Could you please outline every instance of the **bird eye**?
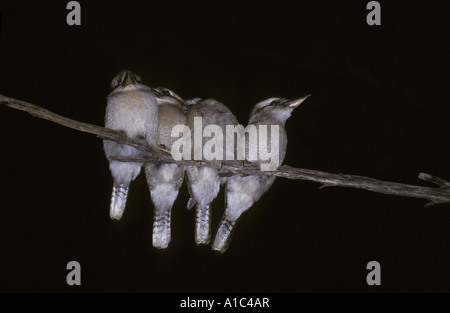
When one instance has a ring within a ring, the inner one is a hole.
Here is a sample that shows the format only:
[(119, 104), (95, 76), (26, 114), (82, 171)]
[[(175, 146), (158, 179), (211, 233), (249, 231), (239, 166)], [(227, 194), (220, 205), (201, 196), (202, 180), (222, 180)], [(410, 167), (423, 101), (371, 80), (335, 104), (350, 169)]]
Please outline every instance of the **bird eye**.
[(275, 100), (271, 101), (269, 105), (272, 106), (276, 105), (278, 103), (276, 102), (278, 101)]
[(170, 92), (166, 89), (165, 88), (162, 92), (162, 95), (165, 96), (170, 96)]
[(117, 81), (117, 85), (121, 85), (122, 82), (119, 78)]

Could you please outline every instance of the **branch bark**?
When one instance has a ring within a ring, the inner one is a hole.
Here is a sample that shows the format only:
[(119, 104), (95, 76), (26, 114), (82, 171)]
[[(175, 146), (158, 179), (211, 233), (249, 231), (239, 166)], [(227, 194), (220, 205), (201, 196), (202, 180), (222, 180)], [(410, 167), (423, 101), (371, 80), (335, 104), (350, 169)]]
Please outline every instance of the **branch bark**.
[(203, 165), (219, 169), (222, 176), (228, 176), (236, 174), (247, 175), (262, 175), (282, 177), (290, 179), (303, 180), (321, 183), (321, 188), (328, 187), (345, 187), (356, 188), (384, 194), (425, 199), (429, 201), (425, 206), (443, 203), (450, 203), (450, 182), (438, 177), (424, 173), (419, 173), (419, 179), (435, 184), (439, 187), (427, 187), (384, 181), (362, 176), (338, 174), (329, 173), (315, 170), (296, 168), (285, 165), (274, 171), (260, 171), (260, 166), (246, 161), (223, 161), (222, 163), (190, 160), (174, 161), (169, 150), (160, 147), (150, 146), (145, 142), (140, 142), (126, 137), (124, 133), (99, 126), (74, 120), (54, 113), (36, 105), (23, 101), (7, 97), (0, 94), (0, 103), (6, 106), (29, 113), (33, 116), (43, 119), (80, 131), (93, 134), (102, 139), (112, 140), (122, 144), (132, 146), (149, 154), (144, 158), (126, 158), (118, 157), (114, 159), (125, 162), (133, 162), (174, 163), (181, 165)]

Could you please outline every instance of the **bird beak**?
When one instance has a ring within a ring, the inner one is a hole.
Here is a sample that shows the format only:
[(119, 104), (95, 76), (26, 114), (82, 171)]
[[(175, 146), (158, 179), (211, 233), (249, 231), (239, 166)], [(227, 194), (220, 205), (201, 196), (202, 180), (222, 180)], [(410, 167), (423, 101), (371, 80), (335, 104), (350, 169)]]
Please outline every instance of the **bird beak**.
[(123, 81), (123, 85), (124, 87), (135, 83), (135, 82), (132, 75), (131, 76), (129, 72), (127, 72), (125, 77)]
[(285, 105), (290, 108), (294, 109), (296, 108), (302, 103), (309, 97), (312, 95), (310, 94), (298, 99), (292, 100), (285, 102)]
[(185, 102), (182, 98), (177, 95), (174, 95), (174, 99), (175, 98), (181, 103), (185, 103)]
[(155, 97), (160, 97), (163, 95), (156, 89), (152, 89), (152, 92)]

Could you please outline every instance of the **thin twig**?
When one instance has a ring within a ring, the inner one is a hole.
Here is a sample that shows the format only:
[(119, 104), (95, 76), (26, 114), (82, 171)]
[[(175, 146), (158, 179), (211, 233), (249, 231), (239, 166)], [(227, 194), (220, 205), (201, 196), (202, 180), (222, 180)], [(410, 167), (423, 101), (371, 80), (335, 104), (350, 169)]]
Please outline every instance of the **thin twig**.
[[(237, 161), (210, 162), (202, 160), (203, 165), (218, 169), (223, 177), (237, 174), (246, 175), (262, 175), (282, 177), (290, 179), (303, 180), (321, 183), (321, 188), (328, 187), (348, 187), (361, 189), (384, 194), (425, 199), (429, 201), (426, 206), (444, 203), (450, 203), (450, 182), (438, 177), (424, 173), (419, 173), (419, 178), (438, 185), (438, 187), (428, 187), (389, 182), (361, 176), (329, 173), (315, 170), (296, 168), (285, 165), (274, 171), (260, 171), (259, 165), (247, 162)], [(80, 131), (93, 134), (100, 138), (114, 141), (137, 148), (149, 154), (144, 158), (128, 158), (118, 157), (114, 159), (125, 162), (142, 162), (173, 163), (194, 166), (198, 165), (198, 161), (192, 160), (185, 160), (175, 161), (167, 149), (149, 146), (146, 142), (140, 142), (128, 138), (121, 132), (95, 125), (77, 121), (54, 113), (36, 105), (4, 96), (0, 94), (0, 103), (15, 109), (24, 111), (34, 116)]]

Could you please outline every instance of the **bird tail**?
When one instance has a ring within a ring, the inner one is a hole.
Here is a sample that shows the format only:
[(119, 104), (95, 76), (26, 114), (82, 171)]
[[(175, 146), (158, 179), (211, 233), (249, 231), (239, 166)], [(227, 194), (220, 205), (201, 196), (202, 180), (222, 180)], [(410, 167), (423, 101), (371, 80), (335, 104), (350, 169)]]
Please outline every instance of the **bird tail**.
[(195, 237), (195, 241), (197, 245), (205, 244), (206, 245), (210, 243), (211, 236), (210, 232), (211, 220), (211, 211), (210, 209), (211, 207), (209, 203), (205, 208), (200, 208), (197, 204), (196, 215)]
[(161, 249), (167, 248), (171, 240), (171, 208), (163, 211), (156, 211), (154, 216), (153, 227), (153, 231), (152, 242), (154, 247)]
[(124, 185), (125, 184), (121, 184), (118, 186), (113, 186), (113, 190), (111, 198), (110, 211), (110, 217), (111, 219), (120, 220), (122, 216), (125, 209), (128, 193), (129, 187)]
[(225, 253), (229, 246), (234, 229), (235, 221), (230, 220), (225, 217), (223, 217), (220, 223), (212, 246), (212, 250), (217, 251), (221, 253)]

